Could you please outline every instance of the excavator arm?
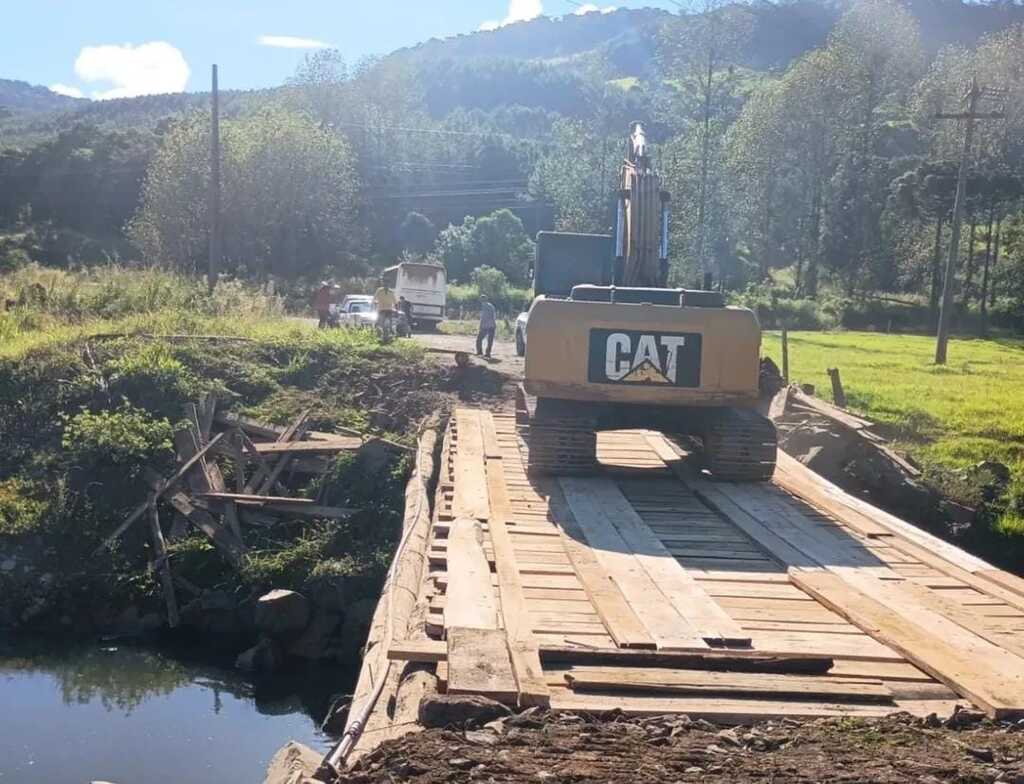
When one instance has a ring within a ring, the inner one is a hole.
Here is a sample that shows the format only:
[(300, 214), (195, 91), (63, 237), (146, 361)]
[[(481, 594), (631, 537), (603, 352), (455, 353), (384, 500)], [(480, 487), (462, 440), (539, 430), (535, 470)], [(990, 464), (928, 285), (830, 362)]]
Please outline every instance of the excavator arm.
[(668, 235), (670, 194), (662, 189), (659, 175), (652, 168), (643, 127), (640, 123), (634, 123), (626, 145), (626, 155), (621, 170), (621, 184), (616, 221), (615, 248), (618, 285), (635, 287), (666, 288), (668, 273)]

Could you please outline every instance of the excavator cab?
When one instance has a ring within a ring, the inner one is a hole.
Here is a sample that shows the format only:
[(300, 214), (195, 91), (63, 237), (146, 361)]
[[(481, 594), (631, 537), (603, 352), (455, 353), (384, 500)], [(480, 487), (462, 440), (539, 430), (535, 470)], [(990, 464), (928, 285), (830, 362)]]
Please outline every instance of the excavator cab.
[[(637, 124), (630, 133), (614, 236), (541, 232), (534, 272), (535, 296), (528, 315), (522, 426), (528, 448), (527, 469), (531, 474), (582, 474), (596, 469), (596, 432), (639, 427), (701, 439), (705, 466), (718, 479), (737, 481), (767, 481), (774, 471), (776, 436), (773, 424), (754, 410), (759, 397), (760, 325), (750, 309), (727, 306), (719, 292), (667, 288), (669, 197), (651, 167), (642, 130)], [(531, 409), (526, 403), (527, 394), (537, 400)]]

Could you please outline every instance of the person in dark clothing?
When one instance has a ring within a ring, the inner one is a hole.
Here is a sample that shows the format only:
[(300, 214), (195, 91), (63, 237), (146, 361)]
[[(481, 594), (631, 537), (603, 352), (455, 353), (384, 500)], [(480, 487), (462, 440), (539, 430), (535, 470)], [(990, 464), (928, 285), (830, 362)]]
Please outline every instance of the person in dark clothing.
[[(478, 356), (482, 354), (487, 358), (491, 357), (492, 350), (496, 329), (496, 310), (493, 304), (489, 302), (485, 295), (481, 295), (480, 300), (480, 317), (479, 328), (476, 343), (476, 353)], [(486, 353), (483, 352), (483, 341), (487, 339), (487, 346)]]
[(398, 310), (403, 315), (410, 335), (411, 335), (413, 330), (412, 309), (412, 303), (403, 296), (400, 296), (398, 303)]

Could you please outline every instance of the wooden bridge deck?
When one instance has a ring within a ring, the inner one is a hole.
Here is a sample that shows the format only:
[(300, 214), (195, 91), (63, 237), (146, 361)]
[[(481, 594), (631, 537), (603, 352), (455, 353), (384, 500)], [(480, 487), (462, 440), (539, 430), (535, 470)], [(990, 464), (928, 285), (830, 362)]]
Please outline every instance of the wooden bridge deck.
[(945, 715), (970, 702), (995, 718), (1024, 713), (1024, 582), (849, 496), (782, 454), (775, 483), (760, 485), (714, 483), (688, 469), (680, 449), (655, 432), (627, 431), (600, 434), (598, 455), (602, 468), (595, 477), (530, 479), (525, 475), (513, 416), (459, 408), (446, 438), (421, 602), (427, 610), (420, 629), (407, 640), (393, 640), (388, 653), (391, 659), (434, 663), (441, 688), (453, 693), (477, 693), (513, 704), (582, 711), (680, 712), (728, 723), (772, 717), (877, 716), (898, 711)]

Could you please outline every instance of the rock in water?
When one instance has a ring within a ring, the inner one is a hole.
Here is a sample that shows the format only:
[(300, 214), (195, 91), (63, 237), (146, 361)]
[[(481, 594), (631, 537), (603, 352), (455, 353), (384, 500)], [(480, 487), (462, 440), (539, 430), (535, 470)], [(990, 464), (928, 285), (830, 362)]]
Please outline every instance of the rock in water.
[(240, 654), (237, 658), (235, 664), (237, 668), (246, 672), (265, 675), (273, 673), (281, 664), (284, 658), (279, 644), (272, 640), (265, 638), (258, 643)]
[(310, 604), (304, 595), (289, 590), (275, 589), (257, 599), (255, 610), (255, 622), (258, 629), (268, 635), (279, 638), (299, 634), (305, 629), (310, 619)]
[(465, 728), (471, 726), (480, 726), (499, 718), (510, 715), (511, 711), (505, 706), (493, 700), (477, 695), (429, 695), (422, 699), (419, 706), (419, 723), (425, 727), (442, 727), (454, 726)]
[(302, 744), (291, 740), (277, 752), (269, 764), (264, 784), (302, 784), (313, 777), (322, 761), (322, 755)]

